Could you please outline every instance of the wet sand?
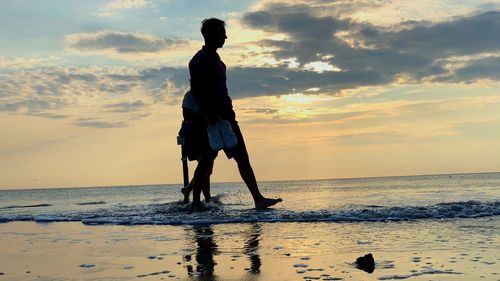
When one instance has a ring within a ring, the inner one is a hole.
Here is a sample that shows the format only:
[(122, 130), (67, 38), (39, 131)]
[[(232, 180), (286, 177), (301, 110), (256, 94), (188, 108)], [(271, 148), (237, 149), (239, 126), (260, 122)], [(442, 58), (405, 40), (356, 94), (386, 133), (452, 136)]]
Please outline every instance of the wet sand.
[[(500, 280), (500, 219), (496, 217), (477, 219), (375, 223), (265, 223), (192, 226), (143, 225), (135, 226), (107, 225), (84, 225), (78, 222), (66, 222), (45, 224), (30, 222), (16, 222), (0, 224), (0, 280), (406, 280)], [(372, 253), (376, 262), (375, 271), (371, 274), (355, 268), (354, 260), (367, 253)]]

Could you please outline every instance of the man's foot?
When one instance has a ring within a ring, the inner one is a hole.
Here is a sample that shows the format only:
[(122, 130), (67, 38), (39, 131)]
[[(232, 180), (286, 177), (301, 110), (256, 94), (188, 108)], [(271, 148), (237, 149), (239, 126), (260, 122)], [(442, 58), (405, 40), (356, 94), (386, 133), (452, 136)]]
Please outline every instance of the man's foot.
[(280, 198), (274, 199), (268, 198), (264, 198), (260, 200), (255, 202), (255, 208), (258, 210), (265, 209), (274, 205), (278, 203), (284, 201)]
[(205, 210), (205, 207), (201, 202), (197, 201), (199, 202), (194, 202), (191, 204), (191, 208), (190, 211), (193, 212), (201, 212)]
[(183, 203), (185, 204), (189, 202), (189, 199), (190, 191), (189, 187), (183, 187), (181, 190), (182, 193), (184, 197), (183, 199)]

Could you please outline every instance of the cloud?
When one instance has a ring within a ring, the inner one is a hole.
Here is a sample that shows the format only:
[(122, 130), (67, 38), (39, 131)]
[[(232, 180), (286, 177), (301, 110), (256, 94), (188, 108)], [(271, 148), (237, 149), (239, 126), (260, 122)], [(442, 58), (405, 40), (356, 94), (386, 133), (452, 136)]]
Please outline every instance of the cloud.
[(338, 18), (351, 18), (361, 22), (369, 22), (377, 25), (390, 27), (396, 24), (405, 23), (412, 24), (412, 23), (425, 21), (430, 22), (439, 22), (451, 17), (462, 16), (475, 12), (498, 10), (499, 3), (488, 2), (490, 0), (460, 1), (424, 0), (417, 1), (397, 0), (358, 0), (354, 1), (330, 0), (261, 0), (254, 6), (254, 10), (260, 11), (270, 9), (274, 7), (278, 8), (282, 6), (298, 6), (303, 5), (314, 11), (315, 15), (324, 16), (326, 15)]
[[(154, 105), (178, 105), (189, 86), (189, 74), (187, 68), (166, 67), (154, 68), (116, 67), (50, 67), (3, 69), (0, 73), (0, 93), (0, 112), (7, 114), (22, 114), (58, 120), (81, 127), (118, 128), (127, 126), (150, 115)], [(298, 122), (311, 122), (348, 121), (354, 118), (370, 118), (381, 112), (390, 113), (395, 108), (402, 108), (409, 113), (419, 109), (442, 110), (438, 101), (432, 104), (411, 103), (406, 107), (407, 103), (392, 104), (388, 109), (372, 108), (366, 105), (362, 108), (346, 108), (341, 111), (334, 101), (341, 97), (353, 95), (352, 88), (369, 87), (391, 83), (396, 75), (393, 71), (380, 71), (359, 69), (336, 71), (325, 71), (321, 73), (300, 68), (291, 68), (284, 64), (271, 67), (238, 67), (228, 68), (228, 85), (231, 97), (235, 100), (253, 97), (252, 103), (243, 105), (241, 109), (252, 122)], [(440, 62), (447, 71), (439, 77), (444, 81), (471, 82), (481, 79), (495, 80), (498, 72), (499, 59), (494, 55), (489, 56), (467, 57)], [(294, 94), (301, 98), (294, 104), (287, 100), (269, 103), (256, 104), (255, 97), (265, 98), (290, 95)], [(447, 106), (463, 108), (478, 102), (457, 100), (457, 104), (446, 103)], [(83, 115), (96, 117), (92, 120), (74, 120), (75, 116)], [(314, 98), (312, 104), (308, 103), (307, 97)], [(451, 67), (447, 65), (453, 60), (457, 63)], [(320, 97), (328, 97), (327, 101)]]
[(450, 75), (446, 75), (435, 79), (437, 81), (444, 81), (465, 82), (473, 82), (477, 80), (499, 80), (500, 66), (500, 56), (496, 57), (492, 57), (476, 60), (472, 60), (467, 62), (466, 66), (459, 68), (455, 69)]
[(40, 110), (44, 110), (55, 109), (62, 107), (65, 103), (63, 99), (57, 98), (41, 98), (35, 97), (28, 99), (22, 99), (17, 98), (13, 101), (5, 102), (0, 103), (0, 112), (15, 112), (19, 110), (24, 108), (28, 110), (28, 112), (35, 112)]
[(45, 57), (21, 58), (23, 57), (14, 58), (10, 57), (0, 56), (0, 70), (3, 69), (26, 68), (30, 68), (37, 67), (41, 65), (46, 66), (54, 66), (61, 62), (61, 59), (53, 56)]
[(232, 97), (239, 98), (261, 96), (275, 96), (296, 93), (304, 93), (313, 88), (320, 88), (323, 93), (338, 93), (342, 89), (346, 89), (381, 84), (390, 81), (380, 73), (374, 71), (364, 70), (359, 70), (336, 72), (326, 72), (318, 73), (314, 71), (300, 70), (291, 69), (285, 66), (270, 68), (256, 68), (252, 67), (242, 68), (232, 68), (228, 74), (228, 87)]
[(111, 112), (125, 112), (138, 111), (143, 109), (147, 106), (143, 101), (139, 100), (132, 102), (123, 102), (106, 105), (105, 108), (109, 108)]
[(298, 12), (300, 11), (300, 7), (308, 7), (308, 9), (314, 9), (318, 13), (324, 13), (336, 16), (339, 16), (345, 14), (351, 14), (354, 12), (361, 10), (371, 10), (375, 8), (380, 8), (385, 6), (384, 1), (376, 0), (368, 0), (346, 1), (317, 0), (315, 1), (305, 0), (261, 0), (253, 7), (258, 10), (264, 10), (276, 8), (283, 6), (294, 6)]
[(28, 110), (27, 115), (31, 116), (40, 117), (57, 120), (60, 119), (66, 119), (72, 116), (65, 114), (60, 114), (48, 112), (30, 111), (29, 112)]
[(137, 121), (147, 117), (151, 115), (150, 113), (138, 113), (140, 114), (135, 114), (128, 117), (127, 120), (129, 122)]
[(337, 145), (351, 146), (366, 145), (383, 145), (401, 143), (407, 142), (413, 140), (413, 137), (400, 132), (386, 131), (380, 131), (378, 132), (368, 132), (351, 134), (339, 135), (329, 138), (329, 141), (333, 142)]
[(129, 9), (142, 7), (146, 5), (148, 3), (144, 0), (111, 0), (106, 6), (107, 8), (115, 10), (120, 9)]
[[(156, 85), (163, 78), (164, 82), (168, 77), (166, 72), (163, 77), (151, 77), (142, 70), (129, 67), (73, 67), (60, 66), (56, 67), (47, 67), (16, 69), (3, 69), (0, 75), (0, 92), (4, 93), (0, 98), (0, 113), (7, 114), (18, 114), (60, 120), (72, 125), (83, 127), (116, 128), (128, 126), (129, 124), (148, 116), (150, 112), (150, 106), (155, 103), (159, 104), (164, 103), (171, 96), (175, 96), (174, 92), (161, 92), (162, 99), (157, 99), (154, 94)], [(97, 120), (75, 120), (74, 116), (95, 116)], [(158, 82), (153, 82), (155, 78)]]
[[(453, 18), (443, 22), (432, 23), (428, 22), (415, 22), (410, 25), (406, 23), (389, 27), (377, 26), (367, 22), (358, 21), (345, 15), (334, 17), (317, 12), (321, 7), (328, 8), (323, 2), (317, 1), (310, 5), (273, 4), (262, 9), (244, 15), (243, 22), (249, 27), (273, 34), (284, 34), (283, 39), (277, 40), (261, 40), (258, 44), (266, 46), (274, 50), (269, 52), (278, 62), (292, 59), (297, 62), (299, 69), (303, 69), (312, 63), (328, 65), (333, 69), (342, 71), (326, 74), (332, 78), (329, 89), (334, 91), (338, 89), (368, 85), (381, 85), (400, 82), (407, 83), (415, 83), (439, 77), (439, 82), (443, 82), (445, 78), (450, 82), (456, 82), (465, 77), (464, 70), (471, 79), (476, 75), (480, 77), (486, 76), (493, 80), (500, 80), (500, 75), (495, 67), (479, 61), (470, 61), (468, 68), (458, 72), (446, 68), (445, 59), (455, 56), (472, 55), (500, 52), (500, 12), (489, 12)], [(270, 75), (264, 84), (277, 85), (275, 76)], [(319, 81), (324, 73), (311, 75), (305, 74)], [(279, 81), (280, 85), (292, 83)]]
[(85, 33), (73, 34), (66, 37), (69, 44), (69, 47), (84, 52), (99, 50), (112, 50), (118, 53), (154, 53), (166, 49), (187, 43), (185, 40), (165, 39), (145, 34), (136, 34), (113, 31), (103, 31), (96, 33)]
[(269, 115), (273, 115), (279, 113), (279, 109), (271, 108), (241, 108), (241, 110), (246, 111), (246, 112), (252, 114), (250, 113), (264, 114)]
[(495, 51), (499, 51), (500, 41), (500, 12), (493, 11), (466, 17), (455, 18), (449, 21), (433, 24), (421, 24), (409, 29), (402, 30), (397, 32), (372, 33), (367, 36), (374, 35), (370, 40), (375, 40), (387, 45), (391, 49), (403, 51), (407, 53), (422, 54), (427, 57), (433, 58), (446, 57), (452, 55), (472, 54)]
[[(497, 82), (500, 77), (494, 64), (476, 59), (469, 59), (460, 66), (451, 64), (450, 59), (457, 56), (475, 56), (486, 53), (494, 54), (494, 58), (500, 58), (500, 11), (454, 17), (441, 22), (404, 22), (388, 27), (360, 21), (347, 15), (354, 10), (363, 9), (368, 5), (383, 6), (382, 2), (370, 1), (360, 6), (358, 2), (348, 5), (343, 2), (314, 1), (311, 5), (275, 3), (244, 15), (242, 20), (248, 27), (270, 34), (280, 34), (284, 36), (272, 37), (252, 43), (262, 48), (258, 50), (275, 61), (261, 66), (247, 66), (243, 63), (229, 66), (228, 75), (228, 85), (232, 98), (240, 98), (262, 96), (274, 96), (298, 93), (313, 93), (308, 89), (318, 89), (322, 94), (341, 95), (343, 90), (398, 83), (445, 82), (472, 82), (487, 78)], [(188, 51), (189, 41), (177, 39), (166, 39), (150, 35), (109, 31), (75, 34), (66, 37), (69, 48), (84, 54), (98, 54), (125, 59), (133, 59), (143, 56), (150, 58), (166, 56), (170, 50), (182, 50), (186, 62), (194, 52)], [(146, 69), (132, 75), (108, 74), (115, 83), (100, 83), (98, 90), (109, 92), (125, 93), (135, 88), (146, 86), (157, 103), (164, 101), (175, 105), (189, 87), (187, 67), (163, 67)], [(332, 14), (328, 12), (338, 8), (337, 12)], [(253, 44), (246, 42), (245, 47)], [(235, 51), (235, 46), (228, 51)]]
[(142, 8), (146, 6), (148, 2), (145, 0), (110, 0), (106, 5), (97, 15), (103, 17), (110, 16), (114, 15), (115, 12), (120, 10), (124, 10)]
[[(336, 72), (332, 71), (327, 71), (320, 73), (313, 71), (297, 69), (291, 69), (285, 65), (281, 65), (272, 68), (260, 67), (231, 67), (228, 71), (227, 75), (228, 79), (228, 86), (231, 97), (235, 99), (262, 96), (277, 96), (295, 93), (311, 93), (311, 89), (320, 88), (313, 93), (319, 92), (328, 93), (335, 93), (343, 89), (355, 88), (361, 86), (368, 86), (381, 84), (388, 82), (387, 78), (374, 71), (367, 71), (361, 70)], [(155, 98), (157, 102), (168, 100), (178, 103), (189, 88), (189, 73), (187, 68), (181, 68), (164, 67), (160, 68), (150, 68), (140, 71), (136, 77), (128, 77), (125, 79), (140, 79), (141, 83), (145, 83), (151, 89), (151, 93)]]
[(146, 59), (164, 57), (170, 55), (182, 55), (186, 52), (185, 48), (189, 47), (195, 43), (188, 40), (182, 39), (163, 38), (148, 34), (140, 33), (131, 33), (107, 30), (93, 33), (78, 33), (65, 36), (65, 42), (69, 51), (75, 52), (79, 54), (88, 55), (99, 55), (108, 56), (114, 58), (129, 60), (141, 58)]
[(96, 128), (100, 129), (113, 128), (123, 128), (128, 126), (129, 125), (125, 122), (112, 122), (96, 120), (94, 119), (83, 118), (74, 122), (73, 125), (80, 127)]

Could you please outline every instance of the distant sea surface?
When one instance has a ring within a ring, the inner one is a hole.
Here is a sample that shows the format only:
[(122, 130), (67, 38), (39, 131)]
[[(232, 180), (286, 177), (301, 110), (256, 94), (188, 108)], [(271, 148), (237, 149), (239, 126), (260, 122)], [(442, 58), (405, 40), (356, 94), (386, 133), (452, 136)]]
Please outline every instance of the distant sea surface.
[(206, 211), (199, 213), (189, 213), (189, 206), (181, 203), (181, 185), (158, 185), (15, 190), (0, 191), (0, 223), (7, 223), (17, 221), (53, 222), (76, 221), (88, 224), (152, 225), (156, 224), (177, 225), (224, 224), (254, 222), (366, 222), (432, 220), (457, 220), (496, 216), (500, 216), (500, 173), (482, 173), (478, 174), (461, 174), (322, 180), (259, 182), (260, 188), (263, 194), (268, 197), (281, 197), (284, 201), (272, 209), (261, 211), (254, 210), (251, 196), (243, 183), (212, 183), (212, 194), (215, 198), (214, 202), (206, 204)]

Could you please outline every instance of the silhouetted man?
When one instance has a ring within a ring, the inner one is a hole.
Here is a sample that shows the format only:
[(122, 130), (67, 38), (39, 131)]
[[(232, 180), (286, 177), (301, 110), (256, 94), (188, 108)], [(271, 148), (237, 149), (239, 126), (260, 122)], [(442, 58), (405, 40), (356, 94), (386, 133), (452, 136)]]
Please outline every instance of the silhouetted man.
[[(183, 140), (182, 149), (182, 155), (191, 161), (196, 160), (199, 164), (203, 155), (206, 158), (212, 158), (213, 152), (210, 152), (210, 147), (207, 136), (207, 125), (204, 114), (201, 113), (190, 91), (185, 94), (182, 105), (183, 113), (183, 120), (179, 135)], [(213, 159), (210, 164), (210, 168), (202, 184), (202, 190), (206, 202), (211, 201), (210, 186), (210, 176), (213, 165)], [(193, 188), (194, 183), (192, 180), (189, 184), (181, 189), (183, 196), (183, 203), (189, 203), (189, 195)], [(193, 178), (194, 181), (197, 178)]]
[[(205, 41), (203, 48), (194, 55), (189, 64), (191, 88), (191, 92), (199, 109), (204, 116), (207, 123), (217, 122), (217, 118), (222, 118), (229, 121), (237, 138), (237, 146), (231, 149), (223, 149), (228, 158), (234, 158), (237, 163), (240, 174), (252, 195), (256, 209), (262, 209), (274, 205), (283, 200), (279, 199), (272, 199), (266, 198), (260, 193), (254, 173), (250, 163), (247, 151), (242, 134), (240, 130), (228, 91), (226, 83), (226, 67), (215, 50), (222, 47), (227, 39), (225, 27), (225, 22), (219, 19), (211, 18), (203, 21), (201, 31)], [(218, 154), (210, 149), (206, 149), (201, 155), (199, 162), (194, 174), (192, 182), (193, 190), (193, 208), (197, 209), (201, 206), (200, 199), (201, 190), (204, 183), (209, 175), (213, 161)]]

